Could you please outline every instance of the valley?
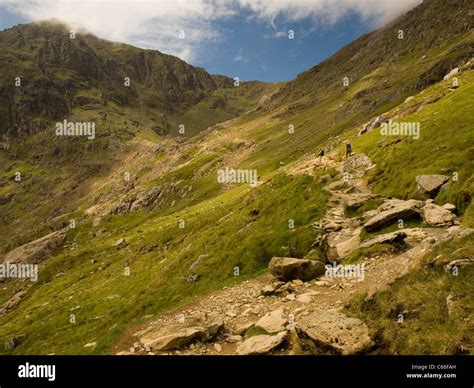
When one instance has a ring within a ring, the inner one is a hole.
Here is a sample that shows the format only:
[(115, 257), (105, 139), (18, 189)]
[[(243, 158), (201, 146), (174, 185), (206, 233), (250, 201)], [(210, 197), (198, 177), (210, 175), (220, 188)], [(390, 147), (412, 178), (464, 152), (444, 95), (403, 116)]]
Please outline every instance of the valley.
[[(383, 27), (365, 35), (291, 81), (279, 83), (240, 82), (193, 67), (175, 57), (78, 33), (72, 41), (67, 27), (53, 22), (26, 23), (0, 32), (0, 137), (7, 146), (0, 150), (0, 263), (13, 262), (38, 265), (38, 280), (4, 279), (0, 284), (0, 350), (1, 354), (473, 354), (473, 308), (474, 209), (472, 203), (474, 159), (474, 35), (468, 1), (449, 2), (429, 0)], [(280, 257), (307, 260), (318, 274), (308, 280), (275, 278), (270, 262)], [(95, 136), (55, 136), (56, 123), (95, 123)], [(364, 278), (329, 277), (326, 268), (336, 265), (365, 265)], [(345, 146), (351, 143), (353, 154), (346, 159)], [(354, 337), (341, 327), (354, 327)], [(21, 88), (11, 81), (20, 75)], [(404, 40), (396, 35), (403, 29)]]

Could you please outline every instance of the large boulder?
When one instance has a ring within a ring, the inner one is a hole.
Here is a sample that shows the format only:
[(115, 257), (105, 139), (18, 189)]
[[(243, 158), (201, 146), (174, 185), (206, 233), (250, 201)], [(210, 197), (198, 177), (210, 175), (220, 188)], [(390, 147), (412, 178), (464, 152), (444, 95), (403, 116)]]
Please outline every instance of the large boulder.
[(259, 335), (251, 337), (247, 339), (237, 347), (237, 354), (242, 355), (255, 355), (264, 354), (269, 352), (277, 347), (283, 343), (287, 335), (286, 331), (281, 332), (274, 336), (268, 335)]
[(1, 261), (13, 264), (37, 264), (50, 257), (55, 249), (62, 244), (66, 237), (66, 233), (65, 229), (60, 231), (54, 232), (43, 237), (18, 247), (7, 253)]
[(296, 325), (297, 331), (304, 334), (310, 338), (323, 350), (328, 350), (333, 353), (347, 355), (362, 353), (370, 347), (372, 343), (367, 326), (360, 320), (356, 318), (350, 318), (335, 309), (327, 310), (317, 311), (301, 318)]
[(197, 316), (188, 318), (183, 323), (177, 322), (165, 326), (159, 325), (156, 326), (137, 334), (141, 343), (144, 348), (148, 347), (152, 349), (161, 351), (179, 348), (197, 341), (204, 342), (208, 341), (216, 336), (224, 323), (222, 319), (216, 315), (204, 316)]
[(451, 211), (441, 206), (439, 206), (433, 203), (426, 204), (421, 210), (421, 214), (425, 223), (432, 226), (445, 226), (452, 225), (456, 217)]
[(360, 248), (368, 248), (378, 244), (403, 244), (404, 240), (408, 234), (403, 231), (396, 231), (389, 233), (383, 234), (367, 240), (360, 244)]
[(390, 224), (395, 221), (412, 217), (414, 215), (419, 213), (419, 208), (421, 205), (421, 201), (411, 200), (404, 201), (402, 200), (391, 200), (383, 203), (378, 209), (379, 213), (372, 217), (364, 224), (364, 228), (369, 232), (374, 231)]
[(351, 228), (336, 232), (332, 232), (328, 234), (326, 239), (324, 242), (324, 247), (327, 257), (332, 261), (339, 261), (345, 257), (359, 246), (360, 238), (361, 228), (357, 228), (355, 229)]
[(419, 190), (424, 193), (431, 197), (435, 197), (442, 185), (446, 183), (449, 179), (449, 177), (444, 175), (421, 175), (416, 177), (416, 182)]
[(319, 261), (282, 257), (273, 257), (268, 266), (270, 273), (276, 278), (285, 281), (290, 281), (295, 279), (299, 279), (303, 281), (308, 281), (324, 274), (325, 272), (325, 267), (323, 263)]

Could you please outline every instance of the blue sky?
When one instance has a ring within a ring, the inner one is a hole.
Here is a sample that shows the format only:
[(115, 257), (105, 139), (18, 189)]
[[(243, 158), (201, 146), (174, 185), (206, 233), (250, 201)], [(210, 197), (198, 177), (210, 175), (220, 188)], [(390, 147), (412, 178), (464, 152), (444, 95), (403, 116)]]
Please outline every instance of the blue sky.
[[(154, 49), (177, 56), (193, 65), (203, 67), (211, 73), (237, 77), (243, 80), (257, 80), (272, 82), (289, 80), (333, 54), (341, 48), (361, 35), (387, 22), (406, 10), (418, 4), (420, 0), (190, 0), (94, 0), (0, 0), (0, 30), (5, 29), (19, 23), (56, 18), (76, 28), (84, 28), (102, 38), (129, 43), (139, 47)], [(289, 39), (289, 30), (294, 31), (294, 39)]]
[[(244, 80), (258, 80), (270, 82), (281, 81), (292, 79), (298, 74), (310, 68), (336, 52), (341, 48), (361, 35), (373, 29), (373, 24), (365, 22), (356, 14), (349, 14), (333, 25), (315, 24), (311, 19), (306, 19), (296, 22), (286, 23), (275, 20), (276, 30), (267, 23), (253, 20), (246, 21), (245, 16), (241, 15), (225, 22), (221, 27), (228, 31), (225, 42), (219, 44), (213, 49), (209, 49), (211, 56), (203, 59), (199, 64), (212, 73), (223, 73), (230, 76), (237, 76)], [(289, 30), (294, 30), (294, 39), (289, 39)]]

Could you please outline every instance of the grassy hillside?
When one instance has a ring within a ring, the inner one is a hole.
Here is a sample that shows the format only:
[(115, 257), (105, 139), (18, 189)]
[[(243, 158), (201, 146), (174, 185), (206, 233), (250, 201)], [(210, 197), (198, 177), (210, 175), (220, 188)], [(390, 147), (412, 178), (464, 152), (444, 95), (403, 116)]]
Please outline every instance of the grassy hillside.
[[(367, 153), (378, 165), (368, 177), (376, 193), (406, 198), (416, 196), (415, 175), (437, 173), (459, 176), (435, 200), (455, 203), (464, 224), (472, 227), (473, 71), (465, 68), (459, 75), (460, 87), (452, 92), (442, 78), (452, 67), (464, 64), (472, 54), (473, 32), (465, 27), (468, 2), (460, 1), (454, 13), (450, 2), (440, 14), (443, 2), (435, 0), (425, 4), (390, 25), (358, 39), (331, 58), (286, 84), (245, 83), (237, 88), (223, 87), (226, 81), (157, 54), (83, 35), (72, 47), (48, 28), (43, 32), (27, 27), (0, 34), (0, 45), (18, 44), (0, 55), (1, 63), (15, 62), (3, 83), (20, 69), (38, 78), (24, 95), (5, 86), (0, 91), (1, 107), (17, 103), (27, 109), (47, 87), (50, 92), (38, 107), (54, 105), (57, 111), (28, 110), (33, 127), (15, 126), (22, 131), (10, 140), (10, 149), (0, 149), (0, 219), (0, 246), (2, 253), (55, 230), (67, 227), (71, 218), (77, 220), (77, 228), (68, 229), (66, 242), (41, 264), (38, 283), (6, 281), (0, 289), (0, 305), (10, 299), (19, 289), (27, 291), (17, 308), (0, 318), (0, 342), (23, 333), (26, 340), (8, 354), (111, 353), (114, 342), (125, 330), (202, 295), (262, 273), (272, 256), (305, 257), (315, 237), (311, 224), (324, 214), (327, 195), (321, 188), (335, 176), (334, 170), (322, 170), (312, 175), (288, 175), (283, 171), (298, 159), (312, 155), (322, 147), (341, 149), (343, 140), (350, 140), (356, 153)], [(450, 288), (458, 292), (467, 284), (469, 272), (463, 274), (461, 287), (439, 269), (420, 268), (370, 305), (360, 300), (353, 310), (367, 315), (389, 349), (400, 352), (405, 343), (399, 342), (386, 305), (395, 298), (410, 307), (421, 300), (412, 290), (434, 295), (432, 312), (426, 310), (413, 328), (427, 320), (436, 332), (446, 327), (464, 333), (465, 325), (447, 320), (446, 326), (433, 324), (442, 312), (435, 306)], [(421, 138), (382, 138), (376, 129), (355, 138), (362, 126), (379, 114), (421, 123)], [(65, 113), (72, 120), (95, 120), (98, 128), (95, 141), (52, 137), (52, 119)], [(260, 184), (253, 189), (246, 184), (218, 184), (216, 171), (228, 167), (257, 170)], [(111, 78), (132, 70), (140, 82), (128, 91), (106, 85)], [(45, 56), (30, 46), (37, 37), (56, 65), (64, 61), (68, 66), (51, 66), (44, 77), (37, 66)], [(71, 58), (87, 58), (92, 46), (98, 62), (79, 70), (72, 65)], [(407, 352), (441, 352), (442, 342), (423, 345), (409, 344)], [(152, 190), (160, 195), (133, 210), (128, 205)], [(188, 77), (172, 79), (184, 67), (198, 78), (200, 86), (193, 85)], [(407, 30), (407, 41), (394, 41), (394, 31), (401, 27)], [(69, 90), (56, 105), (56, 88)], [(0, 115), (14, 123), (22, 114), (12, 117), (5, 109)], [(199, 273), (200, 280), (186, 283), (187, 275)], [(417, 341), (419, 330), (411, 337), (406, 331), (406, 341)], [(162, 69), (170, 70), (169, 78), (157, 77)], [(62, 43), (58, 52), (46, 38)], [(157, 92), (164, 83), (172, 86), (163, 94)], [(185, 136), (176, 133), (180, 123), (185, 125)], [(350, 77), (350, 87), (341, 86), (344, 76)], [(22, 172), (22, 182), (14, 182), (15, 172)], [(461, 247), (445, 245), (440, 253)], [(94, 349), (83, 347), (89, 342), (98, 342)], [(102, 218), (96, 227), (91, 226), (96, 217)], [(88, 73), (96, 64), (101, 72)]]
[[(418, 355), (443, 354), (474, 354), (474, 345), (472, 335), (474, 324), (472, 320), (474, 308), (473, 300), (474, 286), (472, 279), (474, 275), (473, 265), (460, 268), (456, 276), (451, 271), (445, 271), (444, 266), (453, 260), (471, 257), (474, 255), (474, 239), (472, 235), (459, 240), (442, 244), (424, 258), (421, 266), (393, 284), (389, 290), (376, 294), (373, 299), (368, 300), (363, 296), (356, 299), (351, 305), (349, 311), (352, 315), (362, 318), (370, 327), (372, 337), (376, 339), (376, 347), (373, 353), (380, 354)], [(448, 300), (453, 300), (448, 309), (448, 302)], [(400, 313), (404, 318), (400, 322)]]
[(460, 84), (458, 89), (449, 92), (452, 80), (443, 81), (430, 87), (410, 101), (388, 113), (388, 117), (404, 111), (416, 111), (404, 115), (396, 121), (420, 123), (420, 139), (407, 136), (384, 136), (376, 129), (353, 140), (355, 152), (365, 152), (377, 163), (377, 167), (370, 173), (369, 182), (373, 183), (375, 191), (384, 195), (405, 198), (415, 198), (420, 195), (417, 191), (416, 176), (426, 174), (443, 174), (451, 177), (449, 185), (437, 195), (436, 201), (440, 204), (448, 202), (455, 204), (459, 212), (464, 215), (464, 225), (474, 227), (474, 216), (471, 202), (474, 183), (472, 172), (474, 168), (474, 119), (471, 108), (474, 104), (474, 72), (470, 70), (459, 74), (457, 78)]
[[(87, 222), (70, 231), (63, 248), (41, 267), (41, 280), (31, 287), (20, 308), (1, 318), (0, 338), (5, 339), (12, 333), (25, 333), (28, 339), (13, 352), (20, 354), (50, 353), (63, 354), (91, 352), (83, 347), (87, 342), (98, 341), (95, 352), (107, 353), (115, 338), (128, 327), (144, 321), (148, 316), (185, 302), (202, 294), (242, 280), (256, 274), (265, 267), (272, 256), (288, 256), (304, 257), (314, 239), (314, 232), (310, 224), (322, 216), (325, 195), (312, 177), (302, 176), (295, 178), (278, 175), (257, 188), (239, 187), (217, 197), (168, 216), (145, 212), (105, 218), (96, 229)], [(200, 262), (195, 269), (202, 277), (197, 283), (186, 283), (186, 276), (192, 272), (189, 268), (198, 258)], [(7, 300), (18, 284), (9, 283), (0, 291), (1, 301)], [(125, 238), (125, 243), (117, 247), (113, 245), (119, 238)], [(76, 324), (69, 324), (70, 314), (76, 314)], [(295, 229), (288, 227), (289, 215), (294, 220)], [(178, 222), (185, 219), (185, 227), (180, 230)], [(130, 267), (130, 276), (125, 276), (125, 267)], [(235, 267), (239, 267), (239, 276), (235, 276)]]

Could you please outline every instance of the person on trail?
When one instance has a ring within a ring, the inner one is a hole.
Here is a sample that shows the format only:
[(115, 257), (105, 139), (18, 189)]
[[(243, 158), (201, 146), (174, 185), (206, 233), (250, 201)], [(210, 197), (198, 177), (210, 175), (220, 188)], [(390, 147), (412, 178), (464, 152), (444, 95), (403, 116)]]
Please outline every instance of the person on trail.
[(346, 146), (346, 159), (351, 156), (352, 152), (352, 147), (350, 143), (347, 143)]

